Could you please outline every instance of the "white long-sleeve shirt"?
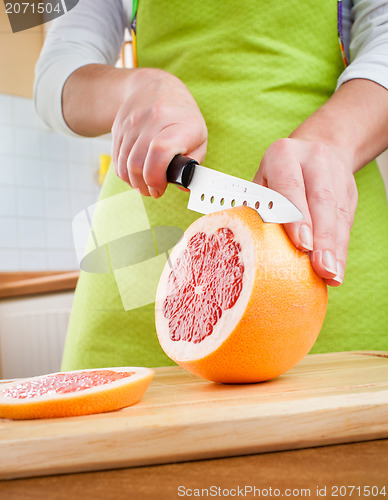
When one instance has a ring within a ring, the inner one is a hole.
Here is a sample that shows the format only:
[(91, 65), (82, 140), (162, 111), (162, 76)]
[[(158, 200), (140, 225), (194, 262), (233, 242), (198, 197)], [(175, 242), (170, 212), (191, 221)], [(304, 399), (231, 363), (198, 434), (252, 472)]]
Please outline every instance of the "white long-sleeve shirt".
[[(35, 105), (38, 113), (47, 125), (57, 131), (72, 135), (77, 135), (67, 126), (62, 113), (62, 91), (67, 78), (76, 70), (84, 65), (97, 63), (102, 64), (115, 65), (119, 56), (124, 37), (125, 29), (130, 26), (132, 5), (132, 0), (81, 0), (73, 9), (55, 21), (47, 37), (36, 67), (36, 75), (34, 89)], [(351, 62), (339, 77), (338, 86), (351, 79), (360, 78), (371, 80), (388, 89), (388, 0), (343, 0), (343, 34), (345, 49)]]

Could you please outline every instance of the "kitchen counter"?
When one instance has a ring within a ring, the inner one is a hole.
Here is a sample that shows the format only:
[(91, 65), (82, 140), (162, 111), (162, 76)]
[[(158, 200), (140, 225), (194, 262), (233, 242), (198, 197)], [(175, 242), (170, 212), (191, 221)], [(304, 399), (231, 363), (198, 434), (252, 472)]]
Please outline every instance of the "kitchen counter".
[(79, 271), (45, 271), (40, 272), (4, 272), (0, 273), (0, 299), (48, 293), (75, 289), (79, 275)]
[[(0, 482), (0, 497), (9, 500), (25, 500), (45, 498), (49, 500), (110, 500), (132, 499), (137, 500), (171, 500), (181, 498), (196, 498), (194, 491), (189, 490), (213, 487), (230, 490), (249, 486), (267, 490), (272, 487), (272, 496), (268, 491), (267, 498), (273, 498), (279, 489), (284, 499), (289, 492), (285, 489), (298, 490), (290, 498), (365, 498), (363, 486), (381, 490), (384, 486), (388, 495), (388, 439), (280, 452), (276, 452), (237, 457), (114, 470), (13, 480)], [(356, 488), (351, 496), (349, 486), (360, 487), (360, 494)], [(380, 495), (369, 495), (369, 498), (388, 498)], [(340, 486), (348, 488), (340, 496)], [(258, 494), (254, 497), (252, 493), (244, 498), (260, 498)], [(177, 490), (180, 486), (185, 488), (186, 497), (182, 488), (179, 495)], [(232, 498), (224, 494), (214, 498)], [(321, 493), (320, 497), (315, 494), (318, 486)], [(310, 495), (301, 489), (310, 490)]]
[[(229, 385), (214, 384), (193, 376), (179, 367), (155, 368), (155, 377), (140, 403), (115, 412), (77, 417), (23, 421), (0, 420), (0, 479), (11, 479), (81, 473), (117, 468), (139, 470), (139, 465), (153, 471), (159, 471), (163, 464), (176, 464), (180, 462), (216, 463), (221, 457), (262, 456), (287, 456), (288, 450), (333, 448), (340, 444), (384, 440), (388, 440), (388, 353), (362, 351), (309, 355), (284, 375), (261, 384)], [(377, 461), (376, 470), (387, 472), (388, 454)], [(279, 480), (291, 478), (285, 469), (280, 471)], [(240, 471), (240, 480), (244, 481), (243, 467)], [(364, 464), (361, 460), (358, 470), (362, 472)], [(260, 470), (251, 465), (260, 478)], [(212, 460), (205, 462), (197, 462), (201, 459)], [(251, 464), (248, 459), (242, 463)]]

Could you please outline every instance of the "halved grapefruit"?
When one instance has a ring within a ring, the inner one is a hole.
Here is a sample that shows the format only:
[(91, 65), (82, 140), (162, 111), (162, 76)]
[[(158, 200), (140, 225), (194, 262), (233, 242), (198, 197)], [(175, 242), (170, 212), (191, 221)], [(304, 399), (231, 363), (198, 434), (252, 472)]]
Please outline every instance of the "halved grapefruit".
[(87, 369), (49, 374), (0, 385), (0, 417), (11, 419), (29, 419), (62, 417), (92, 414), (112, 411), (135, 404), (141, 399), (148, 387), (154, 375), (154, 370), (142, 367), (116, 367), (112, 368)]
[(156, 328), (160, 344), (167, 355), (179, 365), (196, 375), (215, 382), (244, 383), (264, 381), (280, 375), (298, 363), (308, 352), (315, 342), (322, 326), (327, 306), (327, 286), (314, 272), (307, 253), (297, 250), (289, 239), (282, 225), (263, 222), (255, 210), (242, 206), (203, 216), (192, 224), (173, 250), (160, 278), (156, 300)]

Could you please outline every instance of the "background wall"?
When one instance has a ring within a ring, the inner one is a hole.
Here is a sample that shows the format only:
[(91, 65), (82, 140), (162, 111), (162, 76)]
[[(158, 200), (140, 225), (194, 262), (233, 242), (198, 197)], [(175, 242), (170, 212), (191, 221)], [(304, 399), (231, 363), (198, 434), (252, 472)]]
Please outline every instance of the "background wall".
[[(12, 33), (3, 2), (0, 2), (0, 214), (0, 271), (37, 270), (65, 270), (78, 268), (73, 245), (71, 223), (74, 216), (80, 211), (96, 201), (99, 190), (97, 175), (100, 153), (110, 154), (110, 136), (95, 139), (75, 138), (59, 135), (47, 129), (35, 112), (32, 99), (34, 68), (42, 46), (47, 24), (18, 33)], [(380, 168), (388, 186), (388, 152), (380, 158)], [(127, 47), (127, 58), (131, 52)]]
[(44, 38), (43, 27), (34, 28), (18, 33), (12, 33), (3, 2), (0, 2), (0, 108), (0, 271), (37, 270), (65, 270), (78, 268), (72, 238), (72, 219), (80, 211), (96, 201), (100, 189), (97, 180), (100, 154), (110, 154), (110, 136), (93, 139), (68, 137), (51, 132), (35, 113), (32, 97), (35, 64), (38, 58)]
[(105, 137), (93, 139), (75, 138), (57, 134), (47, 129), (36, 114), (31, 99), (0, 94), (0, 270), (65, 270), (78, 268), (72, 237), (72, 219), (77, 213), (96, 201), (99, 191), (97, 179), (100, 154), (110, 153), (110, 139)]

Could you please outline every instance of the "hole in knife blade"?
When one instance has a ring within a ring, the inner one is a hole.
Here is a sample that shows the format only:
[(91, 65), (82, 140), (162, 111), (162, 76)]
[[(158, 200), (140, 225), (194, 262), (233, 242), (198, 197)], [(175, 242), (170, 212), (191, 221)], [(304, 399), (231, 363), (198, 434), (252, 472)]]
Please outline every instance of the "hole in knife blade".
[(271, 200), (268, 204), (268, 208), (271, 209), (273, 208), (273, 203)]
[(204, 202), (205, 196), (203, 193), (200, 198), (202, 202), (203, 200)]
[(255, 209), (258, 209), (260, 206), (260, 202), (258, 201), (256, 201), (255, 205)]
[(231, 202), (231, 206), (234, 207), (235, 205), (235, 200), (234, 198)]
[(221, 198), (220, 203), (220, 205), (224, 205), (225, 200), (223, 199), (225, 198)]
[(211, 196), (210, 201), (212, 203), (214, 203), (214, 196)]
[(246, 206), (247, 206), (247, 201), (245, 201), (247, 200), (243, 201), (243, 205)]

